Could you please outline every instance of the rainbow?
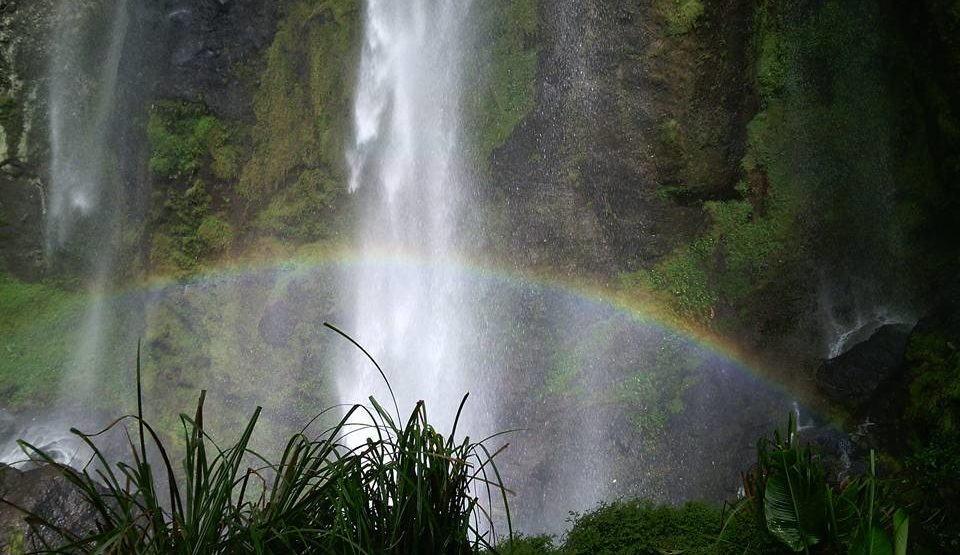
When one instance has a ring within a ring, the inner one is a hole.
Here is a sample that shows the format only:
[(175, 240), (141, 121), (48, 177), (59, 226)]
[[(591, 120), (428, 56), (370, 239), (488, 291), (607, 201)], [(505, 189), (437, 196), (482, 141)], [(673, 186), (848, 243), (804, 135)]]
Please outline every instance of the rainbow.
[(610, 308), (624, 318), (655, 330), (676, 334), (729, 365), (748, 375), (767, 388), (794, 398), (799, 392), (775, 378), (773, 373), (766, 371), (760, 359), (732, 341), (717, 334), (706, 327), (678, 317), (667, 309), (663, 302), (642, 291), (628, 290), (619, 284), (581, 276), (572, 277), (545, 270), (512, 268), (492, 260), (462, 258), (439, 264), (416, 253), (393, 250), (361, 253), (353, 249), (322, 244), (306, 245), (295, 249), (276, 243), (265, 243), (252, 250), (258, 254), (224, 259), (183, 280), (169, 276), (159, 275), (140, 280), (117, 292), (121, 295), (141, 295), (147, 292), (161, 293), (173, 288), (195, 285), (202, 286), (229, 282), (241, 277), (261, 272), (306, 272), (323, 268), (340, 269), (360, 269), (373, 266), (395, 268), (399, 270), (432, 268), (456, 271), (481, 283), (501, 284), (511, 287), (534, 287), (598, 306)]

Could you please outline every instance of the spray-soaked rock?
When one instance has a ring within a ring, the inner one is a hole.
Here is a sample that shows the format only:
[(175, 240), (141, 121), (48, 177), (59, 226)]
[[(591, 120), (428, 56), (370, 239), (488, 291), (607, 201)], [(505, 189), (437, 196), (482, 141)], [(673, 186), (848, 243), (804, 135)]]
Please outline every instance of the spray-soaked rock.
[(869, 339), (856, 345), (844, 353), (823, 363), (817, 371), (817, 383), (820, 390), (829, 398), (850, 408), (857, 408), (867, 401), (879, 387), (896, 375), (902, 365), (912, 326), (901, 324), (892, 324), (880, 327)]
[[(37, 536), (32, 536), (25, 519), (26, 511), (43, 519), (55, 527), (64, 529), (73, 534), (85, 534), (95, 529), (97, 512), (85, 501), (84, 496), (69, 481), (60, 470), (52, 466), (43, 466), (24, 471), (8, 466), (0, 465), (0, 518), (0, 546), (15, 540), (19, 537), (25, 538), (28, 545), (37, 540)], [(46, 541), (55, 541), (57, 536), (49, 531), (43, 533)]]

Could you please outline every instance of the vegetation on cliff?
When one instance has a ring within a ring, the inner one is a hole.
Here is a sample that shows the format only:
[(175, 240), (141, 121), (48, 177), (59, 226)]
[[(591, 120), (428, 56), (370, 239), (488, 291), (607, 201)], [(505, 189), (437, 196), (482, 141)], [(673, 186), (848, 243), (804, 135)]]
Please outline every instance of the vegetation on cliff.
[(627, 284), (643, 284), (657, 292), (681, 314), (727, 331), (745, 328), (761, 334), (790, 327), (788, 315), (802, 313), (819, 281), (818, 269), (839, 282), (868, 276), (889, 297), (907, 294), (894, 285), (912, 277), (922, 282), (937, 259), (923, 246), (932, 234), (922, 231), (933, 204), (948, 201), (948, 181), (939, 176), (924, 113), (929, 107), (911, 69), (914, 54), (891, 12), (875, 4), (828, 1), (821, 5), (761, 3), (754, 14), (755, 79), (761, 108), (747, 128), (747, 150), (742, 161), (742, 180), (729, 198), (702, 203), (710, 224), (700, 237), (676, 250), (653, 268), (624, 276)]
[(538, 54), (539, 0), (496, 0), (479, 16), (484, 25), (480, 29), (477, 39), (486, 45), (490, 52), (483, 86), (473, 99), (473, 125), (479, 130), (474, 140), (477, 159), (481, 164), (485, 164), (492, 152), (504, 144), (519, 123), (534, 107)]
[(8, 157), (13, 158), (17, 156), (23, 129), (22, 114), (15, 98), (11, 94), (0, 92), (0, 130), (2, 133), (3, 144), (0, 144), (0, 153), (4, 154), (0, 157), (0, 161)]
[(256, 207), (264, 207), (254, 222), (258, 229), (278, 236), (306, 240), (321, 239), (329, 235), (339, 192), (345, 190), (343, 147), (349, 134), (350, 102), (353, 86), (353, 73), (359, 56), (360, 6), (355, 0), (325, 0), (321, 2), (292, 0), (284, 4), (284, 12), (272, 44), (266, 52), (259, 88), (254, 98), (255, 123), (252, 129), (252, 154), (244, 164), (237, 187), (241, 196)]

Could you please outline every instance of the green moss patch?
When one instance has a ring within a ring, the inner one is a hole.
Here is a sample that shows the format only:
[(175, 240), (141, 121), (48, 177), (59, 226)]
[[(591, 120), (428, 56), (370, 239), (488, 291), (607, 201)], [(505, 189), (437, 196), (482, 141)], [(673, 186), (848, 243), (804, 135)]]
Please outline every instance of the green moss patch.
[(669, 33), (675, 35), (680, 35), (685, 34), (693, 30), (699, 22), (703, 15), (705, 10), (704, 2), (701, 0), (659, 0), (656, 4), (657, 9), (662, 13), (667, 23)]
[(225, 123), (209, 113), (205, 107), (198, 104), (176, 101), (160, 101), (151, 107), (147, 128), (147, 133), (151, 146), (151, 157), (149, 163), (151, 171), (163, 178), (173, 180), (190, 178), (197, 174), (204, 165), (209, 165), (216, 178), (226, 180), (234, 177), (237, 173), (239, 152)]
[(477, 130), (475, 145), (478, 160), (486, 161), (492, 152), (504, 144), (521, 120), (533, 109), (535, 102), (535, 82), (538, 54), (538, 37), (539, 21), (537, 0), (493, 0), (484, 15), (486, 26), (480, 31), (480, 40), (491, 49), (491, 56), (486, 73), (486, 86), (474, 100), (474, 125)]
[(9, 409), (26, 406), (41, 406), (57, 397), (63, 370), (76, 348), (77, 330), (81, 327), (86, 301), (83, 295), (67, 291), (53, 283), (27, 283), (6, 275), (0, 275), (0, 332), (0, 394)]
[(256, 120), (253, 130), (253, 154), (243, 167), (237, 191), (247, 199), (263, 202), (303, 170), (323, 168), (332, 176), (337, 176), (342, 168), (342, 140), (346, 135), (349, 118), (352, 69), (355, 65), (360, 23), (358, 2), (354, 0), (326, 0), (318, 2), (299, 0), (288, 3), (272, 44), (266, 53), (265, 66), (254, 101)]
[(211, 197), (200, 180), (195, 180), (192, 186), (181, 192), (171, 188), (161, 194), (164, 198), (162, 208), (153, 223), (155, 228), (151, 241), (150, 262), (156, 272), (181, 276), (188, 275), (198, 268), (202, 258), (207, 254), (227, 247), (233, 238), (232, 228), (225, 222), (209, 213)]
[(295, 184), (279, 192), (256, 218), (255, 224), (258, 229), (281, 237), (287, 237), (304, 241), (329, 238), (335, 233), (337, 217), (337, 201), (344, 192), (341, 184), (322, 170), (307, 170), (302, 173)]

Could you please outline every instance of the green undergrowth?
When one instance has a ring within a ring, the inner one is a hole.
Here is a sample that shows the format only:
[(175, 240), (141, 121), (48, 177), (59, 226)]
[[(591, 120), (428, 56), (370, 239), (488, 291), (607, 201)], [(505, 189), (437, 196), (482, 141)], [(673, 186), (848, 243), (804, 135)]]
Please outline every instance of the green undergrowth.
[(911, 335), (906, 357), (910, 369), (909, 402), (906, 415), (917, 430), (923, 430), (925, 434), (951, 436), (960, 435), (960, 353), (949, 336), (939, 331), (920, 331)]
[(504, 144), (521, 120), (530, 113), (535, 103), (535, 82), (539, 49), (539, 0), (495, 0), (487, 5), (482, 15), (484, 24), (478, 34), (478, 41), (491, 51), (485, 72), (485, 85), (473, 99), (473, 124), (476, 129), (475, 146), (477, 159), (484, 165), (492, 152)]
[(695, 555), (726, 555), (734, 553), (751, 555), (788, 553), (752, 518), (744, 513), (732, 517), (720, 507), (699, 502), (693, 502), (678, 506), (657, 505), (645, 500), (637, 499), (604, 504), (586, 513), (572, 514), (570, 520), (571, 528), (561, 540), (547, 536), (519, 537), (498, 546), (498, 553), (505, 555), (616, 555), (627, 554), (650, 555), (674, 554)]
[(82, 294), (71, 292), (52, 282), (28, 283), (0, 273), (0, 339), (0, 396), (8, 409), (44, 406), (59, 394), (55, 384), (59, 383), (62, 370), (76, 346), (76, 331), (82, 321), (86, 300)]
[[(250, 447), (263, 410), (257, 406), (234, 443), (216, 442), (206, 426), (203, 391), (192, 415), (180, 414), (180, 445), (172, 449), (143, 415), (143, 398), (138, 387), (138, 413), (119, 420), (110, 427), (124, 427), (130, 440), (127, 462), (114, 463), (98, 448), (101, 438), (72, 431), (92, 448), (97, 466), (75, 470), (59, 463), (32, 445), (20, 443), (26, 453), (51, 465), (76, 488), (82, 501), (96, 513), (96, 523), (80, 533), (68, 531), (36, 514), (28, 521), (40, 552), (161, 554), (176, 553), (278, 553), (409, 554), (434, 553), (469, 554), (488, 547), (497, 533), (489, 517), (492, 498), (506, 503), (506, 492), (493, 459), (501, 452), (456, 436), (459, 410), (449, 437), (438, 433), (428, 420), (425, 405), (420, 401), (407, 416), (383, 407), (371, 397), (368, 406), (355, 405), (318, 431), (309, 424), (289, 438), (277, 462), (272, 462)], [(369, 438), (351, 447), (347, 437), (358, 432)], [(340, 408), (325, 410), (320, 415), (340, 415)], [(508, 513), (506, 536), (512, 535)]]
[(916, 487), (902, 489), (903, 500), (915, 506), (917, 514), (927, 523), (923, 531), (925, 542), (935, 547), (927, 552), (960, 552), (960, 524), (946, 507), (956, 507), (960, 502), (960, 485), (956, 479), (960, 474), (960, 352), (957, 347), (960, 330), (955, 325), (915, 331), (911, 336), (906, 355), (907, 377), (907, 400), (901, 424), (904, 443), (910, 446), (905, 460), (906, 474)]
[[(70, 404), (77, 399), (92, 410), (113, 410), (125, 404), (129, 376), (125, 372), (125, 364), (142, 328), (139, 309), (129, 298), (108, 295), (99, 302), (92, 295), (76, 290), (76, 284), (66, 284), (55, 281), (25, 282), (4, 274), (0, 274), (0, 367), (0, 395), (5, 409), (16, 412), (49, 408), (54, 401)], [(98, 393), (92, 398), (87, 394), (95, 388)], [(91, 327), (95, 323), (100, 326), (97, 330)], [(101, 316), (95, 320), (94, 311)]]

